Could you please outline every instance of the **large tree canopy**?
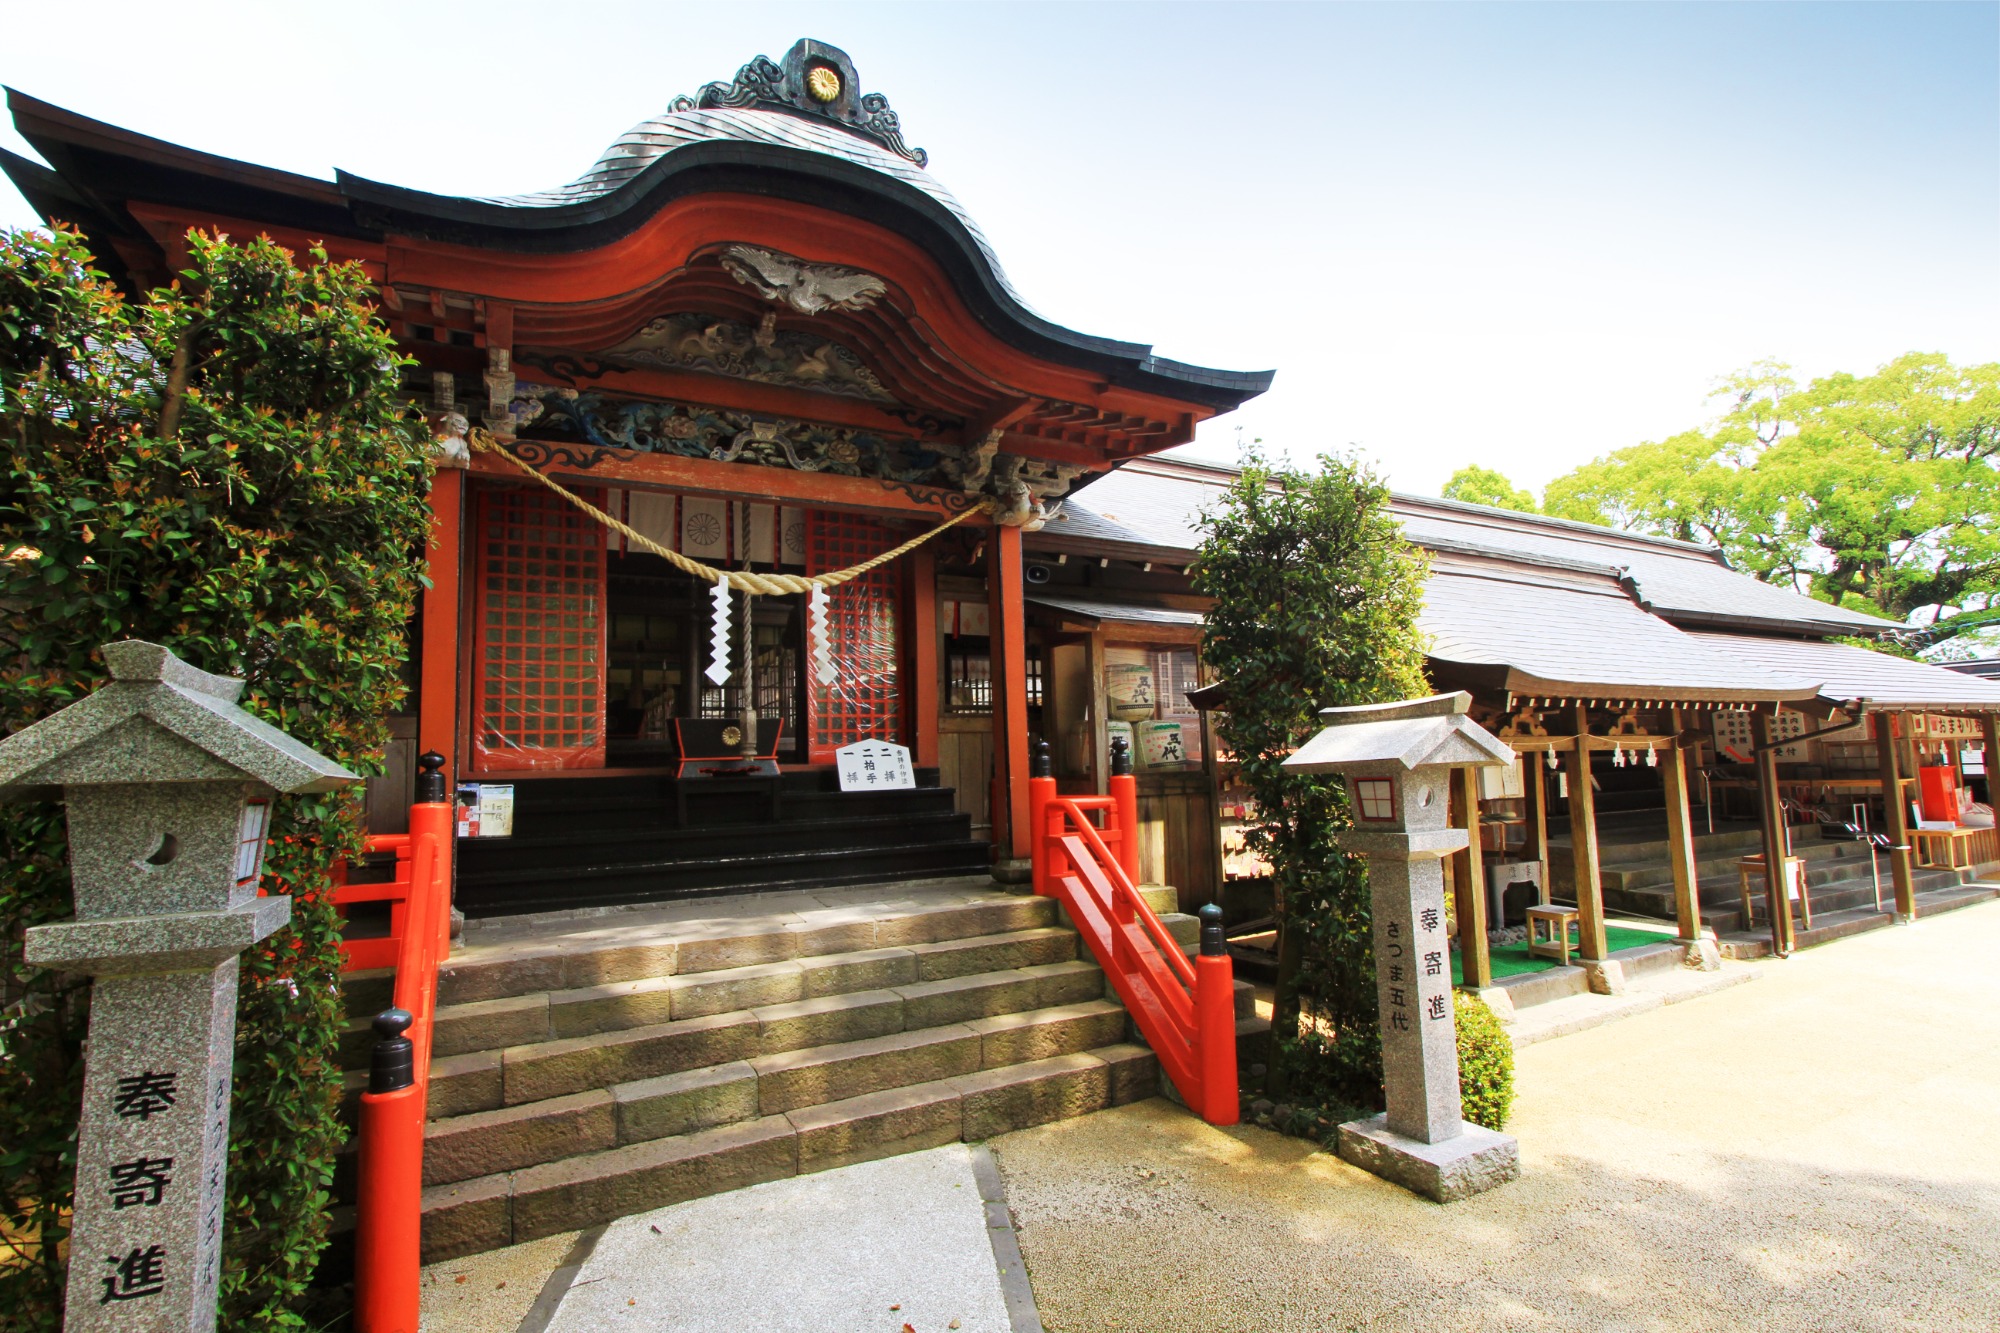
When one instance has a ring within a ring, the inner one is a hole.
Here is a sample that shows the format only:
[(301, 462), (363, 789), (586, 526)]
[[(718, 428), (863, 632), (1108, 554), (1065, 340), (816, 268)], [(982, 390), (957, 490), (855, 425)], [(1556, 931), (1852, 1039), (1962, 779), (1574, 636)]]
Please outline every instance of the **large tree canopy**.
[(1537, 512), (1538, 506), (1533, 493), (1515, 486), (1503, 473), (1474, 463), (1461, 468), (1447, 481), (1442, 492), (1444, 498), (1523, 512)]
[(1839, 372), (1800, 386), (1783, 363), (1761, 362), (1724, 381), (1716, 391), (1726, 408), (1710, 425), (1612, 452), (1551, 482), (1543, 503), (1548, 514), (1720, 546), (1735, 565), (1758, 578), (1915, 626), (1919, 642), (1934, 644), (2000, 620), (2000, 363), (1960, 367), (1941, 354), (1910, 353), (1863, 377)]

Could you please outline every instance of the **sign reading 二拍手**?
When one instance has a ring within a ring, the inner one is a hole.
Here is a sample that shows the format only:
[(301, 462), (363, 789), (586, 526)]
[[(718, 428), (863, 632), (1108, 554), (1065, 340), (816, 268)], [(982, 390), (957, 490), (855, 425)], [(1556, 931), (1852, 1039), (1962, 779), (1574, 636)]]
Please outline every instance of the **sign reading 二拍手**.
[(214, 1327), (220, 1264), (239, 954), (289, 921), (290, 898), (257, 896), (272, 799), (278, 793), (326, 792), (360, 779), (235, 706), (243, 682), (198, 671), (158, 645), (128, 640), (103, 648), (112, 679), (93, 694), (0, 742), (0, 793), (10, 798), (60, 796), (66, 808), (76, 918), (26, 931), (26, 962), (94, 975), (78, 1145), (65, 1312), (67, 1333), (206, 1333)]
[(893, 743), (870, 739), (837, 749), (835, 755), (841, 790), (848, 791), (912, 788), (916, 785), (909, 748)]

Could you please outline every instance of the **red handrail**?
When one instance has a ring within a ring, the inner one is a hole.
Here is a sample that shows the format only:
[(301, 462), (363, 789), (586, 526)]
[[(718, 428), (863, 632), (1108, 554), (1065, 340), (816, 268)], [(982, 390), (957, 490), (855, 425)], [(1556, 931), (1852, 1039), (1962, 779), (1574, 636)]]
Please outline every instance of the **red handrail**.
[[(376, 1028), (386, 1039), (378, 1043), (370, 1088), (361, 1098), (359, 1179), (357, 1199), (355, 1326), (357, 1333), (419, 1333), (422, 1158), (438, 968), (449, 951), (453, 806), (439, 799), (411, 806), (409, 834), (370, 838), (371, 850), (395, 849), (410, 872), (395, 960), (394, 1009), (377, 1020)], [(408, 1069), (402, 1067), (400, 1041), (407, 1041)], [(397, 1037), (404, 1014), (409, 1021)]]
[(1211, 1124), (1226, 1125), (1239, 1121), (1232, 964), (1221, 942), (1219, 909), (1206, 908), (1201, 955), (1192, 963), (1135, 887), (1138, 858), (1135, 779), (1123, 774), (1110, 778), (1112, 793), (1105, 797), (1058, 797), (1053, 777), (1030, 779), (1035, 890), (1060, 902), (1186, 1103)]

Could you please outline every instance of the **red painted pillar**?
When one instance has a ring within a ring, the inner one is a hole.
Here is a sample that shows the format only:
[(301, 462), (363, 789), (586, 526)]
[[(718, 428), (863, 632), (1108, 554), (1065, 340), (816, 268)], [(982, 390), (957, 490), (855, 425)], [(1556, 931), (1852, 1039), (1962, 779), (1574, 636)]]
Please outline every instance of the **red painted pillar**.
[(432, 531), (427, 554), (430, 586), (422, 592), (422, 633), (418, 712), (418, 750), (434, 751), (446, 757), (445, 775), (448, 785), (464, 757), (458, 742), (462, 536), (466, 472), (463, 468), (441, 467), (435, 472), (431, 491)]
[(1108, 784), (1108, 793), (1113, 803), (1113, 814), (1118, 834), (1115, 849), (1120, 865), (1129, 881), (1136, 887), (1140, 881), (1140, 851), (1136, 779), (1131, 772), (1130, 753), (1122, 736), (1114, 741), (1112, 753), (1112, 772)]
[(1232, 959), (1227, 955), (1221, 908), (1213, 902), (1200, 909), (1201, 929), (1200, 952), (1196, 959), (1196, 1053), (1199, 1069), (1201, 1106), (1197, 1109), (1205, 1121), (1216, 1126), (1238, 1123), (1240, 1109), (1238, 1086)]
[(1048, 743), (1044, 738), (1036, 747), (1033, 762), (1033, 775), (1029, 780), (1030, 850), (1033, 869), (1032, 885), (1035, 893), (1041, 896), (1054, 896), (1056, 867), (1049, 837), (1049, 805), (1057, 796), (1057, 785), (1053, 775)]
[(1022, 539), (1021, 528), (995, 525), (988, 546), (988, 587), (995, 769), (993, 835), (999, 858), (1019, 861), (1029, 856), (1030, 835)]

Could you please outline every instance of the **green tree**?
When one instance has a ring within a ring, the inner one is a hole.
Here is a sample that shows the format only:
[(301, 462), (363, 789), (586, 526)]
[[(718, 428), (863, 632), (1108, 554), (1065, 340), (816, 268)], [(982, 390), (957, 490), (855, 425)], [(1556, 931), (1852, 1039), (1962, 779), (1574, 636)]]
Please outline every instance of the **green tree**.
[(1417, 626), (1426, 566), (1387, 510), (1388, 493), (1372, 472), (1348, 457), (1322, 456), (1317, 473), (1280, 469), (1253, 453), (1221, 505), (1205, 517), (1193, 586), (1214, 600), (1203, 631), (1203, 658), (1228, 685), (1228, 705), (1215, 724), (1259, 812), (1246, 841), (1272, 868), (1280, 936), (1280, 967), (1274, 1018), (1273, 1091), (1318, 1100), (1377, 1103), (1381, 1094), (1381, 1059), (1365, 863), (1340, 851), (1336, 835), (1349, 825), (1344, 786), (1335, 778), (1294, 773), (1281, 762), (1318, 729), (1321, 707), (1400, 699), (1424, 693), (1423, 648)]
[[(317, 250), (304, 265), (265, 238), (242, 245), (190, 233), (190, 266), (172, 288), (129, 301), (99, 273), (76, 234), (0, 233), (0, 430), (7, 456), (0, 482), (0, 728), (16, 730), (92, 689), (105, 677), (98, 646), (128, 636), (160, 641), (203, 669), (246, 677), (245, 707), (358, 772), (378, 771), (387, 722), (404, 691), (400, 670), (427, 531), (427, 436), (399, 399), (395, 345), (372, 315), (373, 285), (358, 265), (332, 264)], [(224, 1330), (302, 1328), (297, 1302), (324, 1246), (333, 1157), (338, 1148), (339, 923), (327, 891), (331, 864), (360, 850), (359, 799), (346, 794), (281, 799), (275, 809), (266, 887), (293, 895), (292, 926), (242, 960), (221, 1317)], [(0, 1327), (51, 1331), (61, 1324), (63, 1222), (72, 1188), (87, 984), (22, 962), (21, 930), (72, 914), (61, 809), (39, 803), (0, 810), (0, 931), (12, 945), (0, 968), (0, 1230), (15, 1251), (0, 1267)]]
[(1716, 545), (1747, 572), (1827, 600), (1920, 626), (1919, 642), (1938, 643), (2000, 619), (2000, 362), (1958, 368), (1942, 354), (1910, 353), (1865, 376), (1837, 373), (1800, 387), (1783, 364), (1763, 362), (1723, 382), (1716, 392), (1726, 410), (1708, 427), (1615, 451), (1560, 477), (1547, 488), (1544, 507), (1552, 514)]
[(1470, 463), (1456, 471), (1443, 487), (1442, 496), (1448, 499), (1528, 513), (1539, 512), (1539, 506), (1530, 491), (1514, 486), (1505, 475), (1496, 470)]

